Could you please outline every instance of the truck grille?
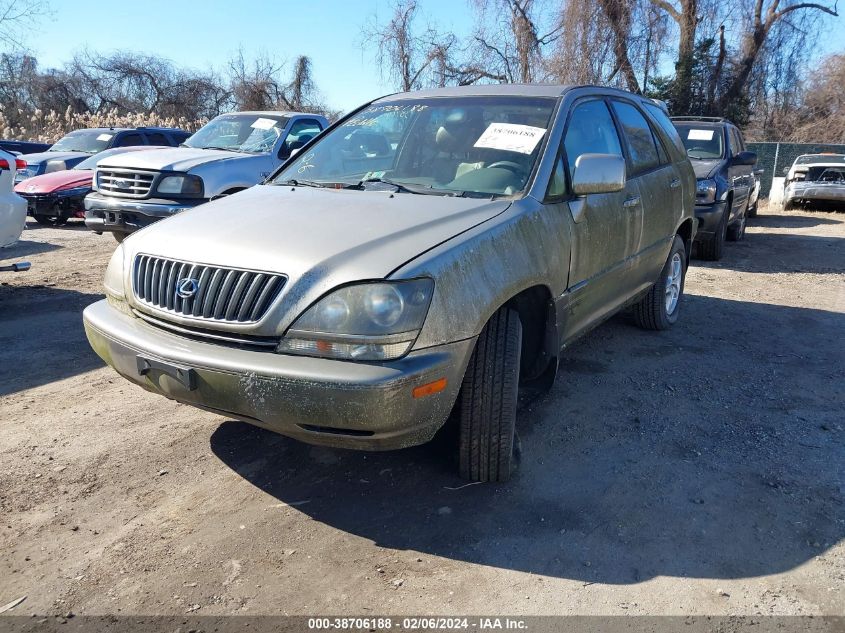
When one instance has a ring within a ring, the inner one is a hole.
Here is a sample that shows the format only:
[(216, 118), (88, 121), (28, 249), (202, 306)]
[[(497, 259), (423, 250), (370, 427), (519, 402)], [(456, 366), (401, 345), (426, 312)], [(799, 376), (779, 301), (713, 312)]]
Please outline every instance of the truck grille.
[(273, 300), (284, 286), (286, 279), (283, 275), (203, 265), (139, 254), (135, 259), (133, 274), (133, 289), (135, 297), (143, 304), (177, 315), (230, 323), (249, 323), (257, 321), (263, 317)]
[(114, 169), (104, 168), (97, 171), (97, 185), (99, 190), (113, 195), (134, 198), (142, 198), (148, 196), (157, 174), (153, 172), (144, 172), (125, 169)]

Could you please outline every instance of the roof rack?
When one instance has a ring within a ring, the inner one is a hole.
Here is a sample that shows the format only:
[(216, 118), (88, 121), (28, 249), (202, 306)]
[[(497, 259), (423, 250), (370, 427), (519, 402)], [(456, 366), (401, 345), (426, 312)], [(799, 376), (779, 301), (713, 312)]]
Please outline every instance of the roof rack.
[(722, 122), (730, 123), (730, 121), (723, 117), (690, 116), (672, 116), (670, 120), (677, 121), (700, 121), (713, 122), (717, 123)]

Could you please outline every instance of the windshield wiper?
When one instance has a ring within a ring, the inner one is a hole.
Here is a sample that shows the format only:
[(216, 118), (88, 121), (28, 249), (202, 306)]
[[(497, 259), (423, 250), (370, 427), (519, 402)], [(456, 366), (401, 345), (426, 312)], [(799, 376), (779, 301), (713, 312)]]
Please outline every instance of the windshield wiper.
[(320, 188), (325, 188), (329, 185), (319, 182), (310, 180), (304, 180), (290, 179), (282, 183), (277, 183), (275, 184), (298, 186), (302, 186)]
[(361, 180), (356, 185), (350, 185), (344, 188), (350, 189), (365, 190), (364, 184), (373, 183), (380, 183), (395, 187), (400, 192), (424, 195), (456, 196), (462, 193), (458, 191), (450, 191), (436, 190), (429, 186), (420, 186), (416, 187), (390, 180), (385, 178), (376, 177)]
[(238, 152), (241, 150), (234, 148), (230, 147), (210, 146), (205, 146), (201, 148), (203, 149), (214, 150), (227, 151)]

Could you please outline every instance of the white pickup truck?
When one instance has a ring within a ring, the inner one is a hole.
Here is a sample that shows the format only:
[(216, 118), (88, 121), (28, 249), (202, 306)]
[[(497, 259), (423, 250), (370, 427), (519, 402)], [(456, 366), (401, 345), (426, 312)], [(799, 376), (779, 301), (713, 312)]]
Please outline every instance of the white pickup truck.
[(85, 199), (85, 222), (88, 227), (98, 233), (111, 232), (119, 243), (130, 233), (161, 219), (219, 197), (240, 191), (261, 182), (294, 152), (329, 126), (326, 118), (320, 115), (292, 112), (256, 111), (225, 114), (216, 117), (184, 142), (181, 147), (145, 151), (115, 156), (99, 163), (95, 173), (93, 191)]

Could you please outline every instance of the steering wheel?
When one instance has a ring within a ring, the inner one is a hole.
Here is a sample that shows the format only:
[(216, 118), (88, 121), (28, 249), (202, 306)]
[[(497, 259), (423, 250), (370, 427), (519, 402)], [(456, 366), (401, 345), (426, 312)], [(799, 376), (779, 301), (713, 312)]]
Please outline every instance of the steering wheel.
[(486, 166), (486, 168), (503, 168), (508, 170), (512, 172), (517, 176), (521, 176), (525, 174), (525, 170), (523, 166), (517, 163), (512, 161), (502, 160), (503, 161), (498, 161)]

